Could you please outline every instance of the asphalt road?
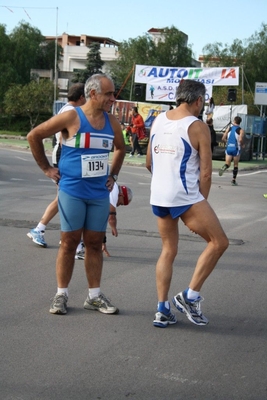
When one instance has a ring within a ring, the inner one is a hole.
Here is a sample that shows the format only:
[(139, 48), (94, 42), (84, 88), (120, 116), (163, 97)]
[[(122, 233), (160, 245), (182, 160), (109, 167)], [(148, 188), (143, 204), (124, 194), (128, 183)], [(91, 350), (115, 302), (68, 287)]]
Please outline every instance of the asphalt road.
[[(108, 248), (112, 257), (105, 257), (101, 290), (120, 308), (120, 315), (107, 315), (82, 309), (87, 293), (87, 285), (82, 261), (76, 261), (73, 277), (69, 289), (69, 313), (65, 316), (50, 315), (48, 311), (51, 299), (56, 292), (55, 266), (59, 237), (59, 217), (55, 217), (46, 232), (47, 250), (33, 244), (26, 234), (38, 221), (46, 206), (55, 196), (55, 185), (44, 176), (29, 152), (0, 148), (0, 297), (1, 303), (0, 400), (113, 400), (131, 399), (140, 400), (214, 399), (223, 400), (267, 400), (267, 322), (266, 215), (267, 201), (261, 194), (267, 191), (267, 170), (241, 171), (238, 177), (239, 187), (232, 187), (230, 171), (221, 177), (215, 172), (209, 200), (217, 213), (230, 240), (230, 246), (205, 284), (201, 293), (205, 299), (202, 308), (211, 323), (205, 327), (195, 326), (177, 311), (178, 323), (163, 329), (153, 327), (152, 322), (156, 309), (155, 266), (161, 247), (155, 219), (151, 212), (149, 201), (150, 176), (144, 167), (123, 165), (118, 183), (130, 185), (135, 196), (130, 206), (118, 208), (119, 237), (115, 238), (108, 232)], [(170, 297), (187, 286), (197, 258), (205, 245), (199, 237), (191, 233), (181, 223), (179, 253), (175, 263)]]

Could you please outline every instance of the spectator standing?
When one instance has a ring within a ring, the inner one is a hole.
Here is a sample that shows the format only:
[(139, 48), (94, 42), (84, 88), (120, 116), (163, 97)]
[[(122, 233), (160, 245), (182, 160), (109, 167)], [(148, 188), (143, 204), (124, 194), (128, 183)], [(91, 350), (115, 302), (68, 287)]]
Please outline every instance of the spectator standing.
[(209, 103), (205, 112), (205, 114), (207, 117), (207, 119), (213, 118), (213, 115), (215, 107), (215, 103), (213, 97), (210, 97), (209, 102)]
[(140, 140), (145, 137), (145, 126), (144, 121), (142, 117), (138, 112), (138, 108), (133, 106), (132, 111), (132, 118), (131, 129), (132, 145), (132, 149), (129, 156), (130, 157), (134, 156), (135, 152), (137, 152), (137, 156), (142, 156), (143, 154), (140, 146), (139, 141)]
[[(61, 226), (61, 245), (59, 249), (56, 263), (57, 291), (49, 310), (52, 314), (67, 314), (68, 288), (74, 268), (75, 252), (82, 235), (85, 246), (85, 268), (89, 289), (83, 308), (90, 310), (96, 310), (106, 314), (114, 314), (119, 312), (118, 308), (114, 306), (100, 290), (100, 286), (103, 262), (102, 244), (106, 229), (109, 213), (109, 194), (112, 189), (117, 178), (125, 155), (125, 146), (119, 122), (109, 111), (115, 100), (114, 94), (115, 90), (113, 80), (104, 74), (94, 74), (86, 81), (85, 88), (86, 103), (82, 106), (56, 116), (34, 128), (28, 135), (28, 139), (33, 156), (45, 175), (59, 183), (58, 201)], [(59, 169), (51, 166), (45, 154), (43, 140), (59, 131), (62, 131), (62, 146)], [(111, 165), (109, 168), (108, 157), (114, 143), (114, 152)]]
[(212, 118), (208, 118), (206, 121), (207, 124), (210, 130), (211, 140), (211, 150), (213, 154), (214, 147), (218, 145), (216, 135), (216, 130), (215, 132), (213, 124), (213, 120)]
[(125, 125), (124, 123), (121, 123), (122, 134), (123, 134), (125, 145), (131, 145), (130, 138), (131, 140), (131, 137), (129, 133), (129, 131)]
[(228, 246), (228, 240), (215, 213), (207, 201), (211, 185), (212, 165), (210, 142), (210, 133), (207, 125), (197, 118), (203, 106), (205, 95), (205, 86), (200, 82), (188, 79), (183, 81), (178, 87), (176, 93), (176, 100), (177, 108), (158, 115), (152, 126), (146, 160), (147, 169), (152, 173), (150, 202), (153, 212), (157, 217), (158, 227), (162, 242), (162, 250), (156, 266), (156, 282), (158, 298), (157, 311), (153, 322), (154, 326), (164, 328), (177, 322), (175, 314), (171, 310), (168, 295), (172, 277), (173, 263), (177, 253), (179, 238), (178, 222), (180, 217), (189, 230), (199, 235), (207, 242), (207, 246), (198, 258), (193, 275), (187, 289), (174, 296), (172, 300), (175, 307), (193, 323), (197, 325), (204, 325), (208, 324), (208, 319), (202, 314), (200, 304), (203, 299), (200, 295), (200, 291), (204, 283), (215, 267), (219, 259)]

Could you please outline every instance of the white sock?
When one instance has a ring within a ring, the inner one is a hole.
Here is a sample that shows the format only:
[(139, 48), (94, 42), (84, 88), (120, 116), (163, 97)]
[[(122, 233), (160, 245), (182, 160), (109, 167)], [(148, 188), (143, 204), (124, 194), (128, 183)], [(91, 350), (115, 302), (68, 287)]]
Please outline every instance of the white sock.
[(46, 227), (47, 226), (39, 222), (36, 228), (35, 229), (39, 231), (45, 231)]
[(89, 287), (89, 298), (91, 299), (95, 298), (99, 296), (101, 292), (100, 291), (100, 287), (98, 288), (94, 288), (90, 289)]
[(68, 298), (68, 288), (57, 288), (57, 294), (65, 294)]
[(194, 300), (198, 298), (199, 296), (199, 292), (193, 290), (189, 288), (188, 289), (187, 294), (187, 298), (190, 300)]

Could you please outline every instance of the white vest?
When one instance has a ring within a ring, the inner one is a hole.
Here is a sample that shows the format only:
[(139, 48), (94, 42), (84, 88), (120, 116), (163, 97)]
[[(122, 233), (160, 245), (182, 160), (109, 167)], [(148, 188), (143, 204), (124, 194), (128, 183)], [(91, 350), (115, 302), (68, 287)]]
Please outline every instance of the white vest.
[(191, 116), (176, 120), (169, 120), (166, 115), (166, 111), (157, 116), (152, 126), (151, 135), (150, 146), (152, 166), (152, 174), (150, 204), (165, 207), (175, 207), (193, 204), (205, 199), (199, 191), (199, 156), (197, 151), (191, 144), (188, 134), (188, 129), (191, 124), (198, 120), (195, 116)]

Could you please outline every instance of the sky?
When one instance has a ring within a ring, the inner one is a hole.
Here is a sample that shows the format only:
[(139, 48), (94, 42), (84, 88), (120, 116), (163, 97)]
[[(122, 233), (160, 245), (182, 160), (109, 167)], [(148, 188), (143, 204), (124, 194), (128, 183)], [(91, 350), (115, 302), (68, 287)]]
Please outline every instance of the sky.
[(27, 22), (34, 27), (38, 28), (44, 36), (59, 36), (63, 33), (80, 36), (81, 34), (108, 37), (119, 42), (142, 36), (151, 28), (175, 27), (188, 35), (188, 43), (192, 48), (195, 60), (203, 53), (202, 49), (206, 44), (219, 42), (231, 45), (236, 38), (244, 41), (261, 30), (262, 23), (267, 23), (267, 0), (214, 0), (210, 1), (186, 0), (174, 0), (170, 1), (162, 0), (136, 0), (132, 1), (122, 0), (82, 0), (78, 2), (65, 0), (46, 0), (40, 3), (32, 0), (0, 0), (0, 24), (6, 25), (6, 33), (10, 34), (15, 27), (22, 21)]

